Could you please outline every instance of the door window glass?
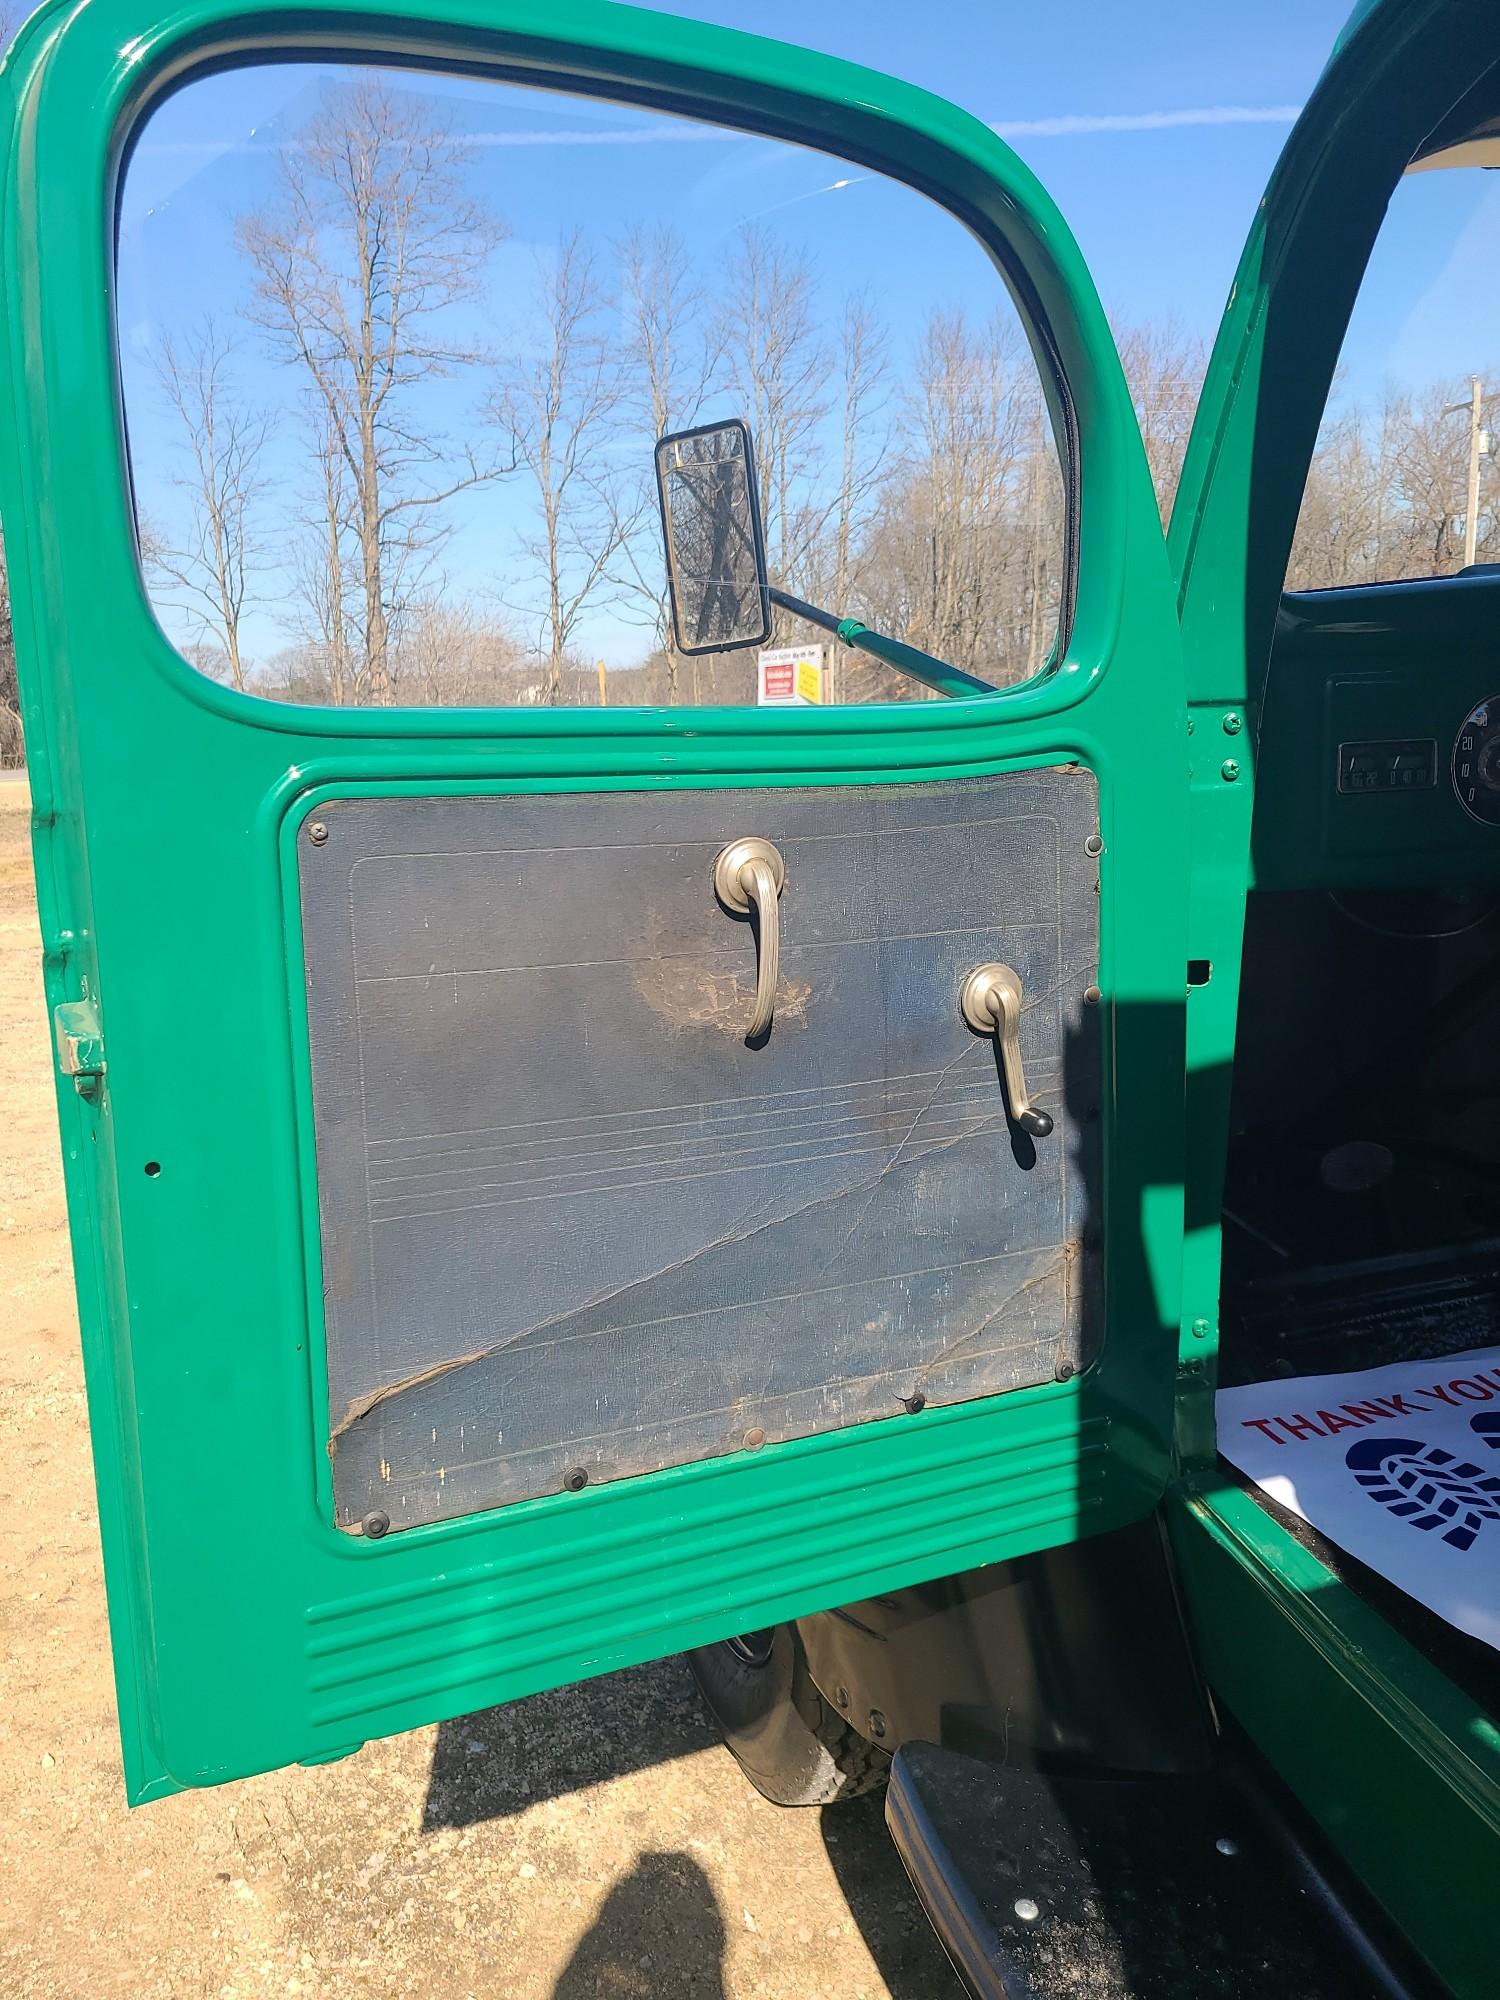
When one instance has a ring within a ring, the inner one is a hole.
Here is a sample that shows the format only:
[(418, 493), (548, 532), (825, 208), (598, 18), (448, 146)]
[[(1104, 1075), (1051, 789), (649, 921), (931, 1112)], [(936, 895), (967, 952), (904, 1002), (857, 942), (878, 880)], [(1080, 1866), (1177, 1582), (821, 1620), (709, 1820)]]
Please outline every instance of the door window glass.
[(1455, 574), (1468, 562), (1500, 562), (1500, 469), (1493, 454), (1500, 404), (1500, 179), (1500, 141), (1490, 140), (1449, 150), (1411, 168), (1394, 193), (1356, 302), (1306, 486), (1287, 577), (1288, 589), (1313, 589)]
[(1030, 678), (1050, 660), (1063, 593), (1064, 487), (1037, 368), (991, 257), (953, 217), (903, 185), (807, 150), (660, 114), (484, 81), (373, 68), (274, 65), (224, 72), (188, 85), (154, 112), (133, 151), (123, 195), (117, 254), (121, 366), (143, 574), (159, 621), (187, 660), (214, 679), (265, 697), (335, 705), (544, 705), (857, 702), (928, 697), (928, 690), (781, 611), (764, 648), (689, 657), (674, 645), (655, 483), (654, 444), (661, 434), (728, 417), (744, 418), (754, 438), (770, 583), (841, 617), (852, 617), (1000, 687)]

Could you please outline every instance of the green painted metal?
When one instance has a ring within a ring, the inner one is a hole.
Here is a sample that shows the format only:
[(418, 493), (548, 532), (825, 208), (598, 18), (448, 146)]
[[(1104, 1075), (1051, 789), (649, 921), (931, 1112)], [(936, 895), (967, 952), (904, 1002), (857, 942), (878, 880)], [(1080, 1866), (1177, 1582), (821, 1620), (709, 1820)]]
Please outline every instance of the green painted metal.
[(874, 631), (855, 618), (837, 616), (773, 586), (768, 591), (773, 604), (812, 625), (831, 633), (849, 649), (862, 651), (890, 665), (905, 676), (951, 699), (995, 693), (995, 684), (966, 673), (917, 648)]
[(1488, 2000), (1495, 1992), (1493, 1892), (1500, 1875), (1500, 1732), (1487, 1716), (1279, 1526), (1249, 1494), (1210, 1478), (1202, 1491), (1173, 1502), (1168, 1518), (1208, 1675), (1218, 1694), (1457, 2000)]
[[(845, 64), (711, 28), (584, 0), (434, 0), (235, 9), (226, 0), (55, 0), (26, 25), (4, 70), (0, 471), (35, 810), (35, 851), (49, 1004), (96, 996), (110, 1053), (106, 1082), (91, 1101), (60, 1076), (59, 1103), (130, 1797), (337, 1754), (360, 1740), (1128, 1520), (1153, 1507), (1167, 1475), (1182, 1234), (1182, 1054), (1186, 887), (1182, 675), (1169, 578), (1143, 453), (1109, 332), (1076, 246), (1034, 178), (986, 127), (920, 92)], [(277, 707), (202, 680), (172, 650), (146, 607), (129, 518), (112, 323), (110, 240), (115, 180), (129, 136), (161, 93), (199, 67), (294, 50), (331, 58), (377, 55), (619, 95), (819, 144), (931, 193), (990, 246), (1014, 290), (1081, 473), (1076, 606), (1052, 671), (1019, 689), (969, 700), (838, 711), (388, 711)], [(1063, 758), (1089, 763), (1102, 788), (1102, 963), (1109, 1083), (1103, 1110), (1106, 1333), (1102, 1358), (1084, 1377), (365, 1542), (333, 1530), (323, 1478), (320, 1289), (291, 839), (311, 800), (348, 788), (489, 791), (862, 783), (988, 772)], [(216, 1023), (211, 1069), (181, 1027), (208, 1007)]]
[(846, 618), (837, 623), (837, 637), (845, 646), (865, 652), (941, 693), (958, 698), (992, 692), (993, 686), (962, 672), (905, 643), (873, 631), (856, 619)]
[[(1219, 1212), (1227, 1140), (1245, 895), (1253, 882), (1251, 815), (1259, 778), (1257, 748), (1267, 660), (1302, 489), (1347, 321), (1391, 190), (1409, 157), (1496, 52), (1493, 0), (1372, 0), (1356, 10), (1287, 145), (1250, 230), (1207, 376), (1168, 537), (1179, 593), (1190, 716), (1191, 816), (1190, 951), (1214, 969), (1188, 1001), (1186, 1218), (1177, 1435), (1187, 1498), (1168, 1508), (1193, 1621), (1213, 1686), (1403, 1931), (1457, 1995), (1494, 1991), (1491, 1906), (1500, 1837), (1500, 1741), (1494, 1725), (1246, 1494), (1225, 1485), (1217, 1470), (1213, 1405), (1220, 1259)], [(1316, 809), (1304, 784), (1261, 794), (1261, 813), (1282, 822), (1267, 839), (1279, 856)]]
[(1462, 91), (1494, 58), (1493, 8), (1484, 0), (1374, 0), (1349, 25), (1290, 136), (1257, 211), (1234, 278), (1197, 412), (1169, 531), (1169, 551), (1178, 582), (1190, 700), (1241, 705), (1259, 700), (1305, 476), (1353, 304), (1388, 200), (1406, 164)]
[[(1178, 1428), (1192, 1452), (1212, 1458), (1212, 1346), (1196, 1353), (1188, 1328), (1199, 1317), (1216, 1324), (1220, 1260), (1219, 1207), (1228, 1134), (1229, 1090), (1236, 1031), (1244, 900), (1252, 881), (1251, 844), (1260, 708), (1272, 636), (1303, 486), (1350, 312), (1391, 190), (1407, 161), (1462, 88), (1493, 52), (1493, 10), (1486, 0), (1377, 0), (1351, 18), (1276, 167), (1242, 253), (1197, 412), (1169, 531), (1169, 553), (1177, 580), (1192, 727), (1190, 953), (1213, 965), (1212, 980), (1192, 994), (1188, 1018), (1189, 1157), (1186, 1190), (1183, 1355), (1198, 1365)], [(1232, 712), (1245, 726), (1231, 740), (1221, 719)], [(1240, 766), (1233, 783), (1222, 777), (1226, 758)], [(1211, 1399), (1195, 1417), (1194, 1397)]]
[[(1252, 869), (1259, 890), (1428, 888), (1435, 880), (1450, 885), (1493, 883), (1496, 871), (1494, 832), (1465, 812), (1450, 781), (1450, 745), (1485, 673), (1480, 664), (1500, 606), (1500, 578), (1483, 576), (1401, 582), (1285, 600), (1278, 632), (1274, 689), (1269, 687), (1257, 768), (1258, 811), (1253, 834)], [(1337, 792), (1331, 780), (1341, 741), (1414, 736), (1432, 739), (1437, 751), (1437, 783), (1382, 800), (1372, 815), (1365, 797)]]
[[(1266, 667), (1303, 486), (1349, 317), (1389, 196), (1406, 163), (1462, 90), (1494, 57), (1493, 9), (1488, 0), (1371, 0), (1353, 13), (1277, 165), (1241, 255), (1195, 420), (1167, 538), (1182, 626), (1190, 721), (1191, 812), (1190, 953), (1212, 964), (1212, 979), (1190, 996), (1187, 1035), (1189, 1127), (1181, 1345), (1183, 1396), (1178, 1415), (1179, 1446), (1190, 1466), (1211, 1464), (1214, 1456), (1212, 1397), (1217, 1338), (1194, 1338), (1195, 1321), (1216, 1329), (1220, 1260), (1219, 1209), (1227, 1141), (1245, 897), (1254, 880), (1251, 836)], [(1267, 799), (1265, 812), (1306, 823), (1308, 800)]]
[(886, 663), (904, 675), (951, 699), (995, 693), (995, 684), (966, 673), (921, 650), (872, 629), (854, 617), (839, 617), (774, 587), (768, 592), (773, 603), (814, 626), (829, 631), (846, 647), (864, 652)]

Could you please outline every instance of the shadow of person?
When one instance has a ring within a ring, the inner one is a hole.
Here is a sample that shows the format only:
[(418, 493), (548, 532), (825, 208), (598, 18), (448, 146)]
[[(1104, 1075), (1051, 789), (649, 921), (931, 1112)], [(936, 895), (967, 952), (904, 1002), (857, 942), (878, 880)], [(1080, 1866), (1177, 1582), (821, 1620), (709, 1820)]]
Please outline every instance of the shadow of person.
[(710, 1880), (696, 1860), (681, 1852), (650, 1852), (640, 1856), (632, 1870), (611, 1889), (554, 1988), (553, 2000), (655, 2000), (669, 1993), (677, 2000), (725, 2000), (723, 1965), (726, 1931)]

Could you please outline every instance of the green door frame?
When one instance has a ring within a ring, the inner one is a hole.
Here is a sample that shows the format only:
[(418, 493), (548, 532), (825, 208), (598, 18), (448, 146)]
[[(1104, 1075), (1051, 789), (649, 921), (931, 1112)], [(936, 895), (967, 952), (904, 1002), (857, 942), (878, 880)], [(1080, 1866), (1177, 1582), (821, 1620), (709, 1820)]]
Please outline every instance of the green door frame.
[[(97, 1027), (103, 1076), (59, 1077), (59, 1099), (129, 1791), (135, 1801), (301, 1759), (777, 1620), (1127, 1522), (1153, 1507), (1168, 1475), (1180, 1267), (1186, 806), (1181, 668), (1168, 572), (1143, 451), (1113, 343), (1077, 247), (1035, 179), (984, 125), (906, 85), (746, 36), (586, 0), (452, 0), (235, 9), (227, 0), (56, 0), (23, 29), (3, 73), (6, 133), (0, 357), (12, 404), (0, 457), (28, 741), (47, 992), (77, 1046)], [(115, 187), (132, 134), (161, 94), (205, 67), (253, 59), (258, 50), (464, 64), (481, 74), (565, 85), (819, 144), (930, 193), (988, 245), (1015, 295), (1076, 466), (1078, 585), (1067, 641), (1047, 676), (995, 697), (848, 711), (389, 711), (279, 707), (202, 680), (172, 650), (147, 608), (129, 513), (110, 283)], [(1092, 766), (1101, 788), (1106, 1328), (1102, 1358), (1074, 1379), (532, 1502), (367, 1543), (335, 1532), (320, 1494), (322, 1330), (292, 842), (311, 801), (334, 787), (432, 792), (851, 784), (978, 774), (1071, 758)]]
[(1391, 193), (1410, 158), (1496, 53), (1493, 0), (1371, 0), (1357, 9), (1285, 147), (1249, 234), (1210, 364), (1169, 532), (1169, 549), (1178, 585), (1192, 738), (1190, 952), (1214, 970), (1189, 996), (1187, 1205), (1178, 1437), (1182, 1476), (1167, 1512), (1206, 1669), (1217, 1692), (1407, 1936), (1454, 1992), (1477, 2000), (1493, 1991), (1492, 1885), (1500, 1874), (1500, 1729), (1475, 1701), (1452, 1684), (1218, 1466), (1214, 1427), (1222, 1188), (1227, 1144), (1245, 896), (1254, 881), (1251, 829), (1257, 732), (1274, 622), (1309, 464), (1352, 308)]

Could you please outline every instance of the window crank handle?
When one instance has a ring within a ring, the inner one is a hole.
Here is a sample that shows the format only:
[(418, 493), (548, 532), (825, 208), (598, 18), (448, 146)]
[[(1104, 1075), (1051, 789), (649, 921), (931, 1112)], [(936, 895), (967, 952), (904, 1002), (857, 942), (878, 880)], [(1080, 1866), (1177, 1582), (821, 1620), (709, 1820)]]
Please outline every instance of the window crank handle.
[(961, 1009), (965, 1022), (977, 1032), (997, 1037), (1006, 1094), (1014, 1123), (1033, 1138), (1044, 1138), (1053, 1131), (1053, 1117), (1031, 1103), (1023, 1068), (1020, 1039), (1023, 990), (1016, 972), (1002, 964), (992, 963), (975, 968), (966, 978), (961, 993)]
[(758, 837), (746, 837), (728, 844), (717, 857), (714, 870), (714, 889), (721, 903), (734, 913), (756, 913), (758, 964), (756, 1001), (745, 1039), (751, 1043), (765, 1035), (772, 1025), (779, 972), (779, 899), (785, 880), (785, 864), (774, 844)]

